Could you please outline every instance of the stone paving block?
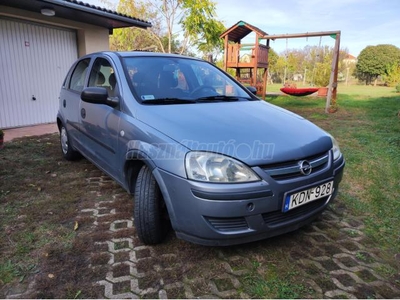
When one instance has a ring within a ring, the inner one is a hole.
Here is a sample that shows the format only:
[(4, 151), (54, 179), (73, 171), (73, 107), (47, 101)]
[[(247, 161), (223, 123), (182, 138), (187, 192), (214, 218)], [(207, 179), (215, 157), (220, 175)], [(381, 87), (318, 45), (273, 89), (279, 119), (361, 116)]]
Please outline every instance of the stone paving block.
[(352, 294), (347, 292), (339, 289), (335, 290), (329, 291), (326, 291), (324, 295), (329, 298), (338, 299), (352, 299), (357, 298)]
[(355, 251), (365, 250), (365, 247), (357, 241), (353, 240), (351, 240), (345, 239), (347, 240), (343, 240), (338, 243), (345, 251), (345, 252), (352, 253)]
[(249, 273), (249, 268), (250, 270), (252, 265), (251, 265), (250, 261), (246, 258), (241, 256), (233, 256), (228, 258), (224, 256), (224, 257), (226, 261), (222, 262), (222, 267), (229, 273), (237, 276), (241, 276)]
[(314, 293), (312, 296), (311, 294), (309, 298), (323, 298), (323, 291), (321, 287), (313, 280), (312, 279), (308, 279), (307, 281), (306, 279), (306, 283), (313, 289)]
[(103, 280), (101, 281), (96, 282), (96, 284), (104, 286), (104, 296), (105, 298), (114, 299), (138, 299), (140, 298), (136, 295), (130, 292), (128, 292), (120, 294), (114, 294), (113, 288), (114, 290), (114, 285), (111, 283), (105, 280)]
[(362, 241), (365, 237), (365, 234), (360, 230), (352, 228), (340, 228), (340, 232), (341, 231), (346, 234), (346, 239), (349, 238), (350, 238), (354, 241), (358, 241), (358, 242)]
[(393, 298), (400, 299), (400, 284), (396, 285), (398, 286), (393, 286), (392, 284), (385, 282), (379, 281), (376, 281), (369, 283), (369, 286), (373, 287), (377, 290), (379, 291), (380, 298)]
[(331, 276), (332, 274), (332, 280), (339, 289), (350, 292), (354, 292), (356, 290), (355, 287), (356, 284), (364, 284), (364, 281), (359, 278), (358, 276), (351, 272), (343, 270), (337, 270), (329, 272)]

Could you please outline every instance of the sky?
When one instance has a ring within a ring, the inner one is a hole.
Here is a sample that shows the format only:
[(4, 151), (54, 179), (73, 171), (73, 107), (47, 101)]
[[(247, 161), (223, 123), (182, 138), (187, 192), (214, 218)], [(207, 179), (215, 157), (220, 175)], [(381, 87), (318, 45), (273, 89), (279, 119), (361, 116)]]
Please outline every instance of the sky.
[[(394, 0), (262, 0), (213, 0), (216, 4), (217, 17), (228, 28), (234, 25), (240, 20), (259, 28), (269, 34), (287, 34), (326, 31), (341, 31), (340, 45), (342, 49), (347, 48), (350, 54), (357, 56), (368, 45), (391, 44), (400, 47), (400, 0)], [(334, 40), (329, 37), (315, 37), (311, 38), (283, 39), (272, 41), (270, 45), (276, 52), (280, 53), (286, 49), (301, 49), (308, 45), (334, 46)], [(84, 2), (101, 6), (106, 6), (99, 0), (83, 0)], [(253, 38), (242, 42), (254, 42)], [(118, 0), (108, 0), (118, 4)]]

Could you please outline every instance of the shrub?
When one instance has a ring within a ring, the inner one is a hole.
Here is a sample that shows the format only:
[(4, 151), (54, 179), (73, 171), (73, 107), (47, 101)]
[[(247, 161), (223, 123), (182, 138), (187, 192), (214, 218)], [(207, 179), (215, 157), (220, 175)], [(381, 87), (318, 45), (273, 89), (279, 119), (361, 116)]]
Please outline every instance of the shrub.
[(320, 87), (324, 87), (328, 86), (330, 80), (331, 66), (329, 62), (326, 62), (322, 63), (317, 63), (316, 66), (315, 76), (314, 81), (315, 85)]
[(382, 78), (385, 82), (387, 86), (394, 87), (398, 88), (397, 87), (400, 83), (400, 64), (399, 66), (397, 62), (390, 65), (388, 66), (386, 72), (386, 74), (382, 76)]

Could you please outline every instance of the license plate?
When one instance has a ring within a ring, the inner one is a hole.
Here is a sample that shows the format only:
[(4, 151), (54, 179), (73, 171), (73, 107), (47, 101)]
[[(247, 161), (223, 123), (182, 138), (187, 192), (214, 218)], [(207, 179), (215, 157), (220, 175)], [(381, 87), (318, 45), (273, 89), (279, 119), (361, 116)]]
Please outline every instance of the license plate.
[(283, 208), (283, 212), (286, 212), (290, 210), (300, 206), (319, 199), (328, 196), (332, 194), (334, 190), (333, 185), (333, 181), (331, 181), (326, 183), (316, 186), (312, 188), (295, 193), (286, 195), (285, 202)]

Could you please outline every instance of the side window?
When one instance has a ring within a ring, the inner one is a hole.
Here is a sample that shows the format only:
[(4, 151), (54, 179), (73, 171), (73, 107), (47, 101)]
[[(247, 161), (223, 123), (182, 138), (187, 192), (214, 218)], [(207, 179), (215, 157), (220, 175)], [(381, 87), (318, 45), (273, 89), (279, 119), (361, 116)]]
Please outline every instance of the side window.
[(103, 87), (107, 89), (109, 96), (116, 96), (116, 92), (117, 86), (116, 78), (114, 72), (114, 70), (109, 61), (103, 58), (97, 58), (94, 63), (90, 74), (89, 81), (89, 87)]
[(72, 74), (69, 86), (69, 89), (79, 92), (81, 92), (82, 91), (84, 87), (84, 83), (90, 60), (89, 58), (79, 61), (75, 68)]

